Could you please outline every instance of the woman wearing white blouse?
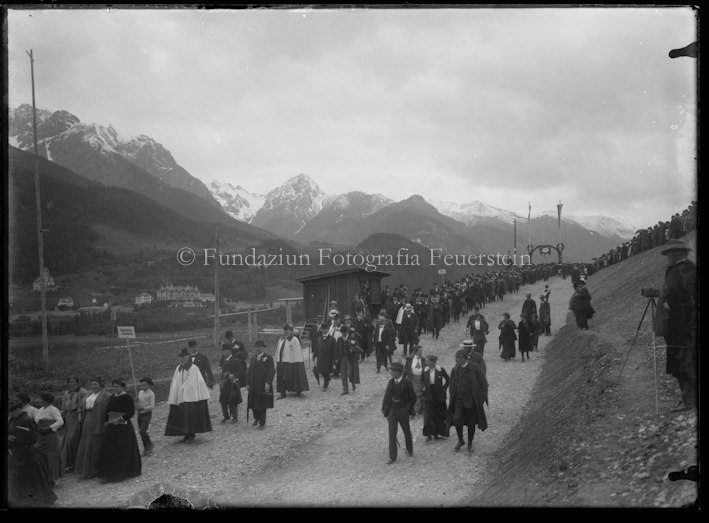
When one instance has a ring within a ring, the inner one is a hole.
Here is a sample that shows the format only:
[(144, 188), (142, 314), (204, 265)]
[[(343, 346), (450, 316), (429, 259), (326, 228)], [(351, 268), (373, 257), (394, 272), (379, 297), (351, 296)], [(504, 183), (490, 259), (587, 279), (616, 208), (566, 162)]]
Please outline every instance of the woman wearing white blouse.
[(38, 440), (35, 446), (37, 452), (41, 457), (45, 464), (48, 475), (47, 479), (51, 488), (55, 482), (63, 475), (63, 471), (61, 455), (61, 442), (59, 436), (56, 431), (64, 425), (60, 412), (53, 404), (54, 400), (54, 395), (47, 393), (40, 394), (42, 407), (38, 411), (35, 417), (35, 421), (38, 427)]

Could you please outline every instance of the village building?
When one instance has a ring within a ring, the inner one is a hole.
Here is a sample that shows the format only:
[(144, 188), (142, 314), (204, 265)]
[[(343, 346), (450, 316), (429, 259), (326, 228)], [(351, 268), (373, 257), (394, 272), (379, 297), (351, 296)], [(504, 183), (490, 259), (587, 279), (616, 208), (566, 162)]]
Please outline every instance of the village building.
[(157, 293), (157, 300), (161, 301), (180, 302), (192, 302), (201, 300), (201, 294), (199, 290), (196, 286), (175, 286), (171, 284), (167, 286), (161, 286), (160, 290)]
[(151, 294), (147, 293), (142, 293), (135, 297), (135, 304), (139, 305), (147, 303), (148, 304), (152, 303), (153, 298)]
[(67, 310), (73, 308), (74, 304), (73, 298), (69, 297), (67, 298), (60, 298), (56, 306), (56, 310)]
[[(56, 291), (56, 286), (53, 278), (50, 276), (48, 268), (45, 267), (44, 269), (45, 291)], [(41, 279), (38, 277), (33, 284), (33, 291), (41, 292)]]
[(201, 300), (204, 302), (209, 302), (214, 303), (216, 298), (214, 294), (210, 293), (201, 293)]

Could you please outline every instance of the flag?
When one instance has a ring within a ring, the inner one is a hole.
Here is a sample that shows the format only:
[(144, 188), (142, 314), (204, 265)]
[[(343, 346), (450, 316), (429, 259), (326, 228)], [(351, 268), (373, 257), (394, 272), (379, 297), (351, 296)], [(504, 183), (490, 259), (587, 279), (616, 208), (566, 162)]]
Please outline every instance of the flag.
[(563, 206), (560, 202), (557, 206), (558, 212), (558, 223), (559, 229), (561, 225), (560, 221), (561, 211)]

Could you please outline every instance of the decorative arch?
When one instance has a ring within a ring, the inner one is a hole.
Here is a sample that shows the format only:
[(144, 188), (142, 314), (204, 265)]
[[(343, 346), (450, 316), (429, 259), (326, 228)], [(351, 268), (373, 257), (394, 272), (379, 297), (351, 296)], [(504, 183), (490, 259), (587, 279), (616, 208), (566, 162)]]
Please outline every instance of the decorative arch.
[(564, 243), (560, 243), (555, 246), (549, 245), (540, 245), (538, 246), (528, 245), (528, 250), (530, 258), (530, 263), (533, 263), (533, 256), (535, 251), (538, 250), (542, 256), (550, 255), (552, 250), (556, 251), (558, 255), (558, 263), (562, 264), (562, 252), (564, 249)]

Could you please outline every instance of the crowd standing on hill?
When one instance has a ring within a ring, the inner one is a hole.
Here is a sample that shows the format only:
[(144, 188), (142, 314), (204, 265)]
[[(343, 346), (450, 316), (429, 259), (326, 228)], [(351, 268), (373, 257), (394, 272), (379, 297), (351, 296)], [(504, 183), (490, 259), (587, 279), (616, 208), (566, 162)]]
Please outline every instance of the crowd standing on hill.
[(696, 228), (697, 218), (697, 211), (696, 202), (692, 201), (689, 207), (680, 214), (678, 213), (672, 216), (669, 221), (660, 221), (652, 227), (638, 230), (633, 238), (599, 257), (594, 264), (596, 270), (621, 262), (629, 257), (659, 246), (667, 244), (668, 240), (678, 239)]

